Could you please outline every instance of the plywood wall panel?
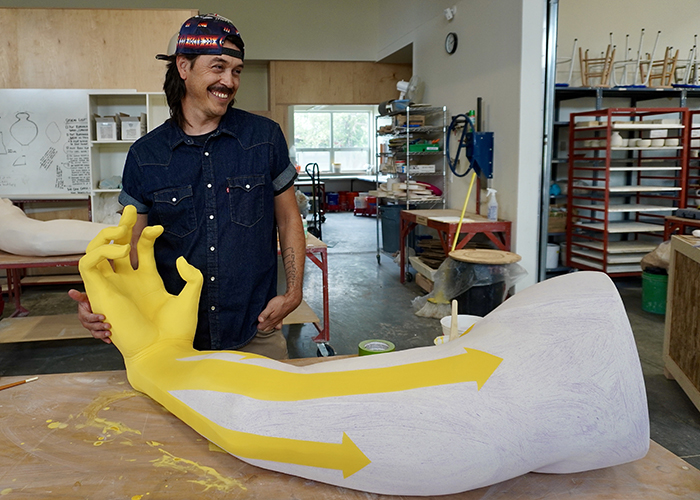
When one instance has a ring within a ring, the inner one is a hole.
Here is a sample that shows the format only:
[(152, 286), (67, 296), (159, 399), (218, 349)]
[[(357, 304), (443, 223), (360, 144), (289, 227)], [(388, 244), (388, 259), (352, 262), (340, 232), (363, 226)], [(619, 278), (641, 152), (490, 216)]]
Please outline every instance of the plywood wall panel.
[(16, 9), (0, 9), (0, 88), (15, 88), (19, 86), (17, 36), (17, 28), (18, 24), (17, 20), (18, 14)]
[(329, 62), (307, 61), (273, 61), (274, 69), (270, 70), (271, 82), (274, 89), (275, 104), (373, 104), (399, 97), (395, 86), (397, 81), (411, 78), (411, 65), (397, 64), (384, 64), (368, 62)]
[(0, 65), (2, 86), (8, 88), (79, 88), (102, 89), (135, 89), (141, 91), (161, 91), (165, 65), (154, 58), (155, 54), (164, 52), (172, 35), (178, 31), (183, 21), (197, 12), (192, 10), (67, 9), (0, 9), (0, 18), (3, 28), (0, 37)]

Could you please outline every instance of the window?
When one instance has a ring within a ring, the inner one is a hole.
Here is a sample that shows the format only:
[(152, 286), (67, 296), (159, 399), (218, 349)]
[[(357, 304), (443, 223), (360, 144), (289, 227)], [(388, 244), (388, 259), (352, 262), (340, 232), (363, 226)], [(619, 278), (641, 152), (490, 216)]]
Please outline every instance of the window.
[(329, 173), (351, 173), (366, 172), (372, 162), (374, 130), (372, 125), (377, 106), (295, 106), (293, 111), (294, 143), (296, 155), (296, 162), (303, 169), (309, 163), (318, 163), (320, 172)]

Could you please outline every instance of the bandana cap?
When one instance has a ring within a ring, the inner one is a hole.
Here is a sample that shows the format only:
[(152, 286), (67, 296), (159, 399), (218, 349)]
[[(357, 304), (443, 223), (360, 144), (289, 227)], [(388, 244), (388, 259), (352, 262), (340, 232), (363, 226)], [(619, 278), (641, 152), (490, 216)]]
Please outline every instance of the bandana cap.
[[(239, 32), (230, 20), (216, 14), (207, 14), (192, 17), (183, 24), (178, 35), (175, 47), (169, 46), (167, 55), (160, 54), (155, 57), (162, 60), (169, 60), (177, 54), (194, 55), (227, 55), (244, 60), (244, 44)], [(227, 39), (236, 45), (240, 50), (224, 47), (224, 43)]]

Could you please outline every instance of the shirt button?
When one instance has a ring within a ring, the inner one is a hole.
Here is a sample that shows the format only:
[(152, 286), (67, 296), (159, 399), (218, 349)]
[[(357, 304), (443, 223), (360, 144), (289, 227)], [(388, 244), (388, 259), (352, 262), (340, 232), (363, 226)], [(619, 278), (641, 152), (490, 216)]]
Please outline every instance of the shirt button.
[(172, 198), (172, 202), (176, 202), (177, 200), (177, 198)]
[(214, 311), (215, 311), (216, 307), (215, 306), (211, 306), (211, 310)]
[(215, 247), (213, 246), (211, 247), (210, 248), (210, 249), (212, 252), (215, 251)]
[(248, 185), (247, 183), (245, 187), (247, 188), (245, 189), (247, 189), (251, 188), (250, 187), (249, 183)]
[(214, 219), (214, 215), (210, 215), (209, 217), (210, 219)]
[(212, 282), (215, 281), (215, 277), (213, 276), (211, 276), (210, 279)]
[(207, 188), (211, 189), (212, 188), (212, 184), (208, 183), (210, 184), (207, 184)]
[(209, 156), (209, 152), (205, 152), (204, 154), (205, 156)]

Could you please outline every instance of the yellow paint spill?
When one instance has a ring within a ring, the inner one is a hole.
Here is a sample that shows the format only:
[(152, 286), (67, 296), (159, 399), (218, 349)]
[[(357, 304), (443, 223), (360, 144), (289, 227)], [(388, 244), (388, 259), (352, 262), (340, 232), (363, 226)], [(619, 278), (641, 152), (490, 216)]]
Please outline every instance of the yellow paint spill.
[(46, 419), (46, 423), (51, 423), (52, 421), (52, 419), (48, 419), (47, 421)]
[(129, 440), (124, 440), (126, 441), (122, 441), (118, 444), (120, 444), (128, 446), (133, 446), (133, 442)]
[(135, 495), (131, 497), (131, 500), (141, 500), (143, 497), (143, 495)]
[(48, 428), (53, 429), (65, 429), (68, 425), (69, 424), (58, 422), (51, 422), (48, 426)]
[(214, 452), (227, 453), (227, 452), (215, 444), (211, 442), (209, 442), (209, 451)]
[(93, 427), (101, 429), (102, 433), (107, 434), (111, 431), (117, 434), (121, 434), (127, 432), (141, 435), (141, 430), (133, 429), (121, 423), (107, 420), (100, 417), (94, 417), (89, 419), (83, 424), (77, 424), (75, 428), (80, 429), (87, 427)]
[(156, 441), (147, 441), (146, 443), (150, 446), (155, 447), (160, 446), (164, 445), (163, 444)]
[(11, 488), (7, 488), (0, 491), (0, 495), (6, 495), (12, 492), (14, 490)]
[(86, 417), (86, 423), (76, 425), (76, 428), (81, 429), (87, 427), (93, 427), (100, 428), (105, 435), (110, 431), (120, 434), (126, 432), (130, 432), (140, 435), (141, 431), (130, 428), (121, 423), (107, 420), (97, 416), (99, 411), (110, 407), (114, 402), (140, 395), (141, 394), (133, 390), (126, 390), (117, 392), (111, 391), (103, 393), (99, 396), (87, 407), (82, 411), (80, 415)]
[(97, 441), (92, 444), (95, 446), (100, 446), (104, 444), (104, 442), (102, 441)]
[(223, 476), (214, 469), (180, 457), (176, 457), (164, 450), (159, 448), (159, 451), (164, 454), (162, 458), (150, 461), (156, 467), (165, 467), (174, 469), (182, 472), (196, 475), (199, 479), (189, 480), (189, 481), (203, 486), (206, 490), (213, 489), (224, 492), (229, 492), (232, 490), (242, 490), (247, 491), (247, 489), (240, 481)]
[(105, 438), (101, 436), (97, 438), (99, 439), (97, 440), (103, 441)]
[(110, 408), (111, 407), (107, 406), (102, 409), (104, 410), (109, 410)]

